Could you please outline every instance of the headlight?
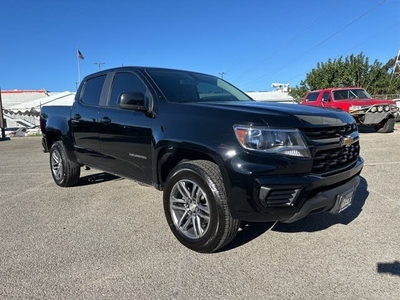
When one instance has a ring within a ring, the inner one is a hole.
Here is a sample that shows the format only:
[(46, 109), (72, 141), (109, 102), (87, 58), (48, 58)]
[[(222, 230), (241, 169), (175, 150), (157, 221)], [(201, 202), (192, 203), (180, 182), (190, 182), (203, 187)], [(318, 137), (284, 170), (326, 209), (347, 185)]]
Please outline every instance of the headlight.
[(262, 127), (256, 127), (241, 125), (234, 125), (234, 131), (239, 142), (245, 149), (268, 153), (274, 153), (292, 156), (303, 157), (310, 157), (310, 153), (300, 133), (297, 129), (274, 129)]
[(383, 106), (378, 106), (378, 112), (382, 112), (383, 110)]
[(369, 110), (373, 113), (377, 111), (377, 107), (375, 106), (374, 106)]
[(390, 106), (389, 105), (385, 105), (384, 107), (384, 111), (387, 112), (390, 110)]
[(352, 104), (349, 108), (349, 111), (357, 111), (362, 110), (362, 107), (360, 106), (353, 106)]

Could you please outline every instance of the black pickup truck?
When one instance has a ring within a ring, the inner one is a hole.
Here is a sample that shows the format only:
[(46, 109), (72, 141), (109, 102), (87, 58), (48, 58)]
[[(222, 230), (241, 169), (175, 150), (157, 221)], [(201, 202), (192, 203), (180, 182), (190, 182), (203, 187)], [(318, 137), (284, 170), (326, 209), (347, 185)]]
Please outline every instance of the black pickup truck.
[(50, 152), (50, 167), (55, 183), (62, 187), (73, 186), (79, 181), (81, 167), (87, 166), (152, 185), (163, 192), (163, 203), (167, 222), (176, 238), (185, 246), (199, 252), (213, 252), (229, 243), (236, 236), (241, 220), (294, 222), (312, 213), (324, 211), (337, 214), (351, 205), (363, 165), (360, 151), (358, 130), (353, 118), (347, 112), (298, 105), (257, 102), (227, 82), (217, 77), (194, 72), (159, 68), (123, 67), (103, 71), (87, 76), (80, 84), (72, 107), (44, 106), (41, 111), (41, 125), (44, 150)]

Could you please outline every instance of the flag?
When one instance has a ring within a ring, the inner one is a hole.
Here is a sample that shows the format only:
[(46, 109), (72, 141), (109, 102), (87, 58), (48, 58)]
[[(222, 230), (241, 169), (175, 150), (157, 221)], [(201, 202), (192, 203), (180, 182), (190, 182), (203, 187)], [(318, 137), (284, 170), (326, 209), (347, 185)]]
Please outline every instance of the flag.
[(77, 52), (78, 58), (83, 60), (84, 58), (84, 57), (80, 51), (79, 48)]

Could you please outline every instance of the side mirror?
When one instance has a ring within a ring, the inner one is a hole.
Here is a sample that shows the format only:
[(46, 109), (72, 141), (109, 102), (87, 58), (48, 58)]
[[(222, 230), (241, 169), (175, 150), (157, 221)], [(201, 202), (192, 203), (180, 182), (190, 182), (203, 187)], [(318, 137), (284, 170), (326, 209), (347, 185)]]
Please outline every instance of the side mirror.
[(122, 93), (119, 95), (118, 102), (119, 107), (123, 109), (145, 111), (148, 109), (145, 104), (145, 97), (143, 93), (137, 92), (129, 92), (125, 93)]

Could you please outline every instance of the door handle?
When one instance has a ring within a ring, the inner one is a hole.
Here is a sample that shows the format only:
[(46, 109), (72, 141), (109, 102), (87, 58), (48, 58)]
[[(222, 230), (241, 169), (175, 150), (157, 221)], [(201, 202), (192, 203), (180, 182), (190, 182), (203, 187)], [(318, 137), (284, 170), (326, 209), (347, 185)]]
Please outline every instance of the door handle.
[(111, 123), (111, 119), (107, 117), (104, 117), (100, 119), (100, 123), (105, 124), (107, 124)]

